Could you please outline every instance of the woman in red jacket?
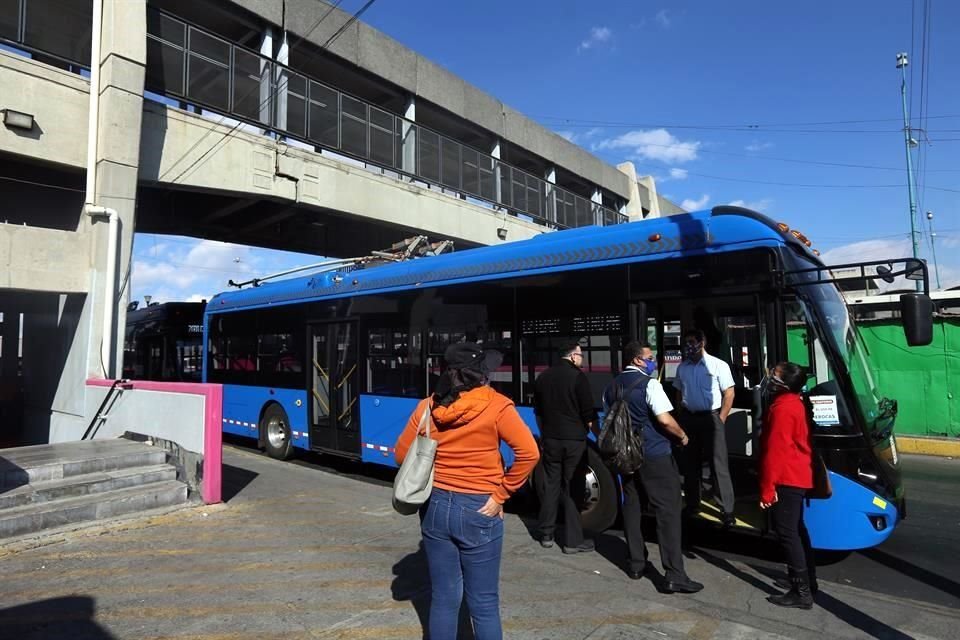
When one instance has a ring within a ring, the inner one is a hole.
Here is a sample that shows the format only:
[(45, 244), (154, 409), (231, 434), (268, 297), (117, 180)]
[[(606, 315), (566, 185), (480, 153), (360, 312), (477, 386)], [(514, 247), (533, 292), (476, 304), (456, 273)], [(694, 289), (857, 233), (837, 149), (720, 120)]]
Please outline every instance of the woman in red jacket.
[(761, 440), (760, 489), (760, 508), (771, 508), (773, 527), (786, 554), (790, 581), (790, 590), (785, 594), (768, 597), (768, 601), (779, 606), (807, 609), (812, 608), (813, 557), (808, 533), (803, 522), (803, 500), (807, 491), (813, 487), (813, 467), (811, 441), (806, 409), (800, 393), (805, 383), (806, 374), (803, 368), (791, 362), (780, 362), (770, 373), (770, 390), (772, 401), (763, 424)]

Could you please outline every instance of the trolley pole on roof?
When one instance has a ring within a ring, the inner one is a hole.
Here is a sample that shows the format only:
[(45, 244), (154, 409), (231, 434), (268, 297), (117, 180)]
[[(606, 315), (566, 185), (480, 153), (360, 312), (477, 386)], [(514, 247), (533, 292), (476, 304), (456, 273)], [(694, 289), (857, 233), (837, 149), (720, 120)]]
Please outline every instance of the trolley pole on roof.
[[(919, 248), (917, 224), (916, 220), (917, 210), (912, 162), (911, 147), (918, 143), (912, 138), (907, 107), (906, 88), (906, 68), (909, 64), (907, 55), (904, 51), (896, 55), (896, 68), (901, 69), (901, 93), (907, 170), (912, 252), (914, 258), (918, 258)], [(922, 286), (921, 281), (916, 281), (916, 287), (919, 292)]]

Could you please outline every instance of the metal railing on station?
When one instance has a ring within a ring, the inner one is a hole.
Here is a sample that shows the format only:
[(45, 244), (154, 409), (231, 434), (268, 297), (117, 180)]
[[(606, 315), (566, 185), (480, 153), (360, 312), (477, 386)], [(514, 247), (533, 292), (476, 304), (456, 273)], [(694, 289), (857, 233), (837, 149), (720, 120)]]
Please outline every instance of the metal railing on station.
[[(336, 89), (247, 48), (224, 39), (154, 7), (147, 7), (146, 90), (228, 116), (252, 125), (428, 184), (448, 189), (511, 213), (525, 215), (537, 223), (559, 228), (626, 223), (627, 216), (444, 135)], [(6, 3), (0, 4), (0, 42), (66, 63), (79, 69), (89, 67), (91, 7), (87, 2), (65, 3), (54, 0), (12, 0), (9, 11)], [(66, 5), (75, 5), (73, 13), (63, 11)]]

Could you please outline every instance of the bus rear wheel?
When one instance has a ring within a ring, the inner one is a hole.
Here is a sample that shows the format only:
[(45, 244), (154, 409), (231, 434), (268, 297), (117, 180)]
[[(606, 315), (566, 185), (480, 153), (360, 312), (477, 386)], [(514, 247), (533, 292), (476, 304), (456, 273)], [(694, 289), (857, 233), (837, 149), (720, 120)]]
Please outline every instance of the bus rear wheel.
[[(598, 534), (610, 528), (615, 523), (619, 506), (619, 496), (614, 476), (595, 450), (588, 445), (584, 462), (574, 475), (572, 496), (579, 509), (581, 522), (584, 531)], [(545, 488), (545, 474), (541, 464), (535, 468), (532, 480), (538, 499), (542, 500)]]
[(267, 453), (270, 457), (281, 460), (288, 460), (293, 454), (292, 433), (290, 429), (287, 414), (279, 404), (270, 404), (262, 415), (260, 423), (261, 436)]

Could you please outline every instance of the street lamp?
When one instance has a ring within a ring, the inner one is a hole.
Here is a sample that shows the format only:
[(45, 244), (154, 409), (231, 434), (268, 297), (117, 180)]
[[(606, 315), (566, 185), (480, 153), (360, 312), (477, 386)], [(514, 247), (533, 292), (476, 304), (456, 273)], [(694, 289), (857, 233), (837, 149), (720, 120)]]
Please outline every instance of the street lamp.
[(934, 215), (932, 211), (927, 211), (926, 215), (928, 222), (931, 251), (935, 270), (936, 284), (938, 289), (941, 288), (939, 269), (935, 249), (936, 232), (934, 231), (933, 220)]
[(152, 296), (150, 295), (144, 295), (145, 307), (149, 307)]

